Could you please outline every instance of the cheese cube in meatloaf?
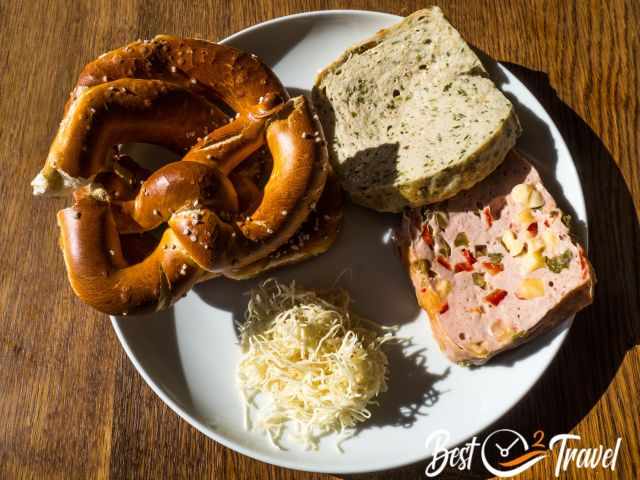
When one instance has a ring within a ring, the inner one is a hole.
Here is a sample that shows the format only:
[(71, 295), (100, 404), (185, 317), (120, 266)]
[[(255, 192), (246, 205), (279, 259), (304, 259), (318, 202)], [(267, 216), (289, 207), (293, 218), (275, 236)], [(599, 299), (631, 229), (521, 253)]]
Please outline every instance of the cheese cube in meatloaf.
[(403, 260), (408, 268), (418, 301), (428, 314), (433, 332), (442, 351), (454, 362), (481, 364), (500, 352), (514, 347), (549, 329), (591, 303), (595, 279), (591, 266), (582, 248), (571, 235), (567, 219), (543, 184), (536, 169), (520, 155), (512, 151), (505, 162), (485, 181), (449, 200), (426, 208), (409, 210), (404, 215), (397, 239)]

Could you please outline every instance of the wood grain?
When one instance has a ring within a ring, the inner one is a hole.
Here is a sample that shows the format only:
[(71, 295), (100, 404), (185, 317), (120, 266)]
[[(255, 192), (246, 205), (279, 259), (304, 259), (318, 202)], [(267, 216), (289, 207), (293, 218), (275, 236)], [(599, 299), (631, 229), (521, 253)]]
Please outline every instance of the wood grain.
[[(330, 8), (360, 8), (406, 14), (425, 5), (415, 1), (370, 1), (254, 0), (185, 2), (170, 0), (31, 1), (7, 0), (0, 1), (0, 153), (3, 171), (0, 181), (1, 217), (0, 248), (0, 478), (114, 478), (327, 479), (331, 476), (296, 472), (266, 465), (238, 454), (204, 437), (172, 413), (146, 386), (125, 357), (105, 316), (95, 313), (75, 299), (67, 285), (58, 246), (54, 214), (65, 202), (32, 198), (28, 183), (42, 164), (61, 115), (63, 103), (82, 65), (99, 54), (136, 38), (165, 33), (218, 39), (260, 21), (296, 12)], [(496, 59), (504, 60), (544, 103), (569, 145), (585, 188), (590, 225), (591, 256), (599, 279), (595, 304), (579, 315), (556, 361), (535, 388), (515, 409), (497, 423), (529, 434), (541, 427), (549, 434), (572, 431), (582, 436), (585, 445), (613, 444), (619, 435), (624, 440), (616, 471), (609, 478), (640, 478), (640, 233), (638, 223), (640, 208), (640, 67), (640, 3), (634, 0), (514, 1), (442, 1), (438, 3), (467, 40)], [(424, 479), (422, 464), (365, 478)], [(552, 478), (553, 462), (546, 459), (526, 474), (526, 478)], [(602, 478), (601, 473), (572, 470), (565, 478)], [(487, 477), (478, 465), (471, 477)], [(454, 470), (446, 478), (462, 478)]]

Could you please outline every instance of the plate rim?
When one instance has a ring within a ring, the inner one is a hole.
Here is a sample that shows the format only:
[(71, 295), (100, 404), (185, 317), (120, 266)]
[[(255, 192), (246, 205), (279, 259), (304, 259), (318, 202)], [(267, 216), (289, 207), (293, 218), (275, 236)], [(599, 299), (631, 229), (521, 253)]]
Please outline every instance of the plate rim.
[[(276, 458), (239, 444), (212, 429), (179, 406), (151, 377), (143, 367), (134, 353), (118, 323), (118, 316), (109, 316), (118, 340), (135, 369), (149, 387), (170, 409), (191, 426), (209, 438), (240, 454), (265, 463), (295, 470), (316, 473), (339, 474), (360, 474), (386, 471), (403, 467), (427, 460), (432, 456), (426, 449), (424, 456), (406, 461), (391, 461), (381, 468), (344, 467), (336, 469), (323, 464), (303, 463)], [(329, 9), (300, 12), (270, 19), (247, 27), (216, 41), (216, 43), (226, 44), (241, 36), (272, 25), (305, 17), (319, 17), (339, 14), (384, 17), (394, 21), (404, 18), (403, 16), (376, 10), (344, 9)], [(513, 403), (509, 408), (478, 431), (470, 433), (467, 438), (471, 438), (489, 427), (514, 408), (533, 388), (543, 376), (554, 361), (565, 342), (574, 320), (575, 315), (573, 315), (554, 328), (564, 330), (557, 334), (562, 337), (543, 369), (535, 380)], [(578, 182), (581, 206), (585, 213), (585, 237), (583, 241), (586, 251), (588, 247), (588, 221), (582, 181), (577, 171), (574, 159), (560, 131), (544, 106), (527, 86), (517, 79), (541, 106), (548, 123), (553, 126), (558, 133), (563, 148), (571, 161)], [(511, 72), (505, 65), (494, 59), (501, 68)]]

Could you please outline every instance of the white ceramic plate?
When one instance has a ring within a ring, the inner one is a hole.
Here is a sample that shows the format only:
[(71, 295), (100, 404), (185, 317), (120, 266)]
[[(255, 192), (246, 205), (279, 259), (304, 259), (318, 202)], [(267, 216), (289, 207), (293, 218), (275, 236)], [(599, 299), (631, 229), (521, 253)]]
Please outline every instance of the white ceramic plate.
[[(358, 311), (384, 324), (401, 324), (400, 335), (413, 337), (415, 345), (404, 352), (391, 350), (391, 390), (381, 398), (382, 404), (354, 438), (344, 443), (345, 454), (337, 453), (334, 437), (323, 438), (319, 451), (303, 451), (298, 445), (285, 443), (287, 450), (277, 451), (261, 433), (244, 431), (243, 409), (235, 382), (235, 371), (240, 355), (233, 321), (242, 319), (247, 297), (243, 294), (257, 283), (214, 280), (198, 287), (172, 309), (146, 318), (113, 318), (113, 326), (127, 354), (147, 383), (176, 413), (207, 436), (239, 452), (266, 462), (300, 470), (336, 473), (352, 473), (387, 469), (426, 459), (425, 439), (432, 430), (443, 428), (451, 432), (451, 444), (458, 444), (491, 424), (517, 403), (548, 367), (567, 334), (571, 321), (516, 351), (502, 355), (484, 367), (469, 369), (450, 364), (441, 354), (432, 337), (425, 314), (419, 310), (406, 274), (388, 241), (388, 232), (398, 218), (351, 206), (347, 208), (343, 232), (334, 247), (326, 254), (303, 264), (273, 273), (280, 279), (314, 287), (330, 286), (342, 272), (341, 284), (351, 289)], [(292, 93), (309, 92), (316, 72), (336, 58), (345, 48), (400, 19), (394, 15), (361, 11), (326, 11), (294, 15), (259, 24), (227, 38), (224, 43), (256, 53), (269, 64)], [(490, 61), (487, 65), (500, 85), (517, 106), (525, 132), (518, 146), (533, 158), (550, 188), (564, 207), (586, 226), (585, 208), (580, 183), (571, 156), (557, 128), (538, 101), (507, 69)]]

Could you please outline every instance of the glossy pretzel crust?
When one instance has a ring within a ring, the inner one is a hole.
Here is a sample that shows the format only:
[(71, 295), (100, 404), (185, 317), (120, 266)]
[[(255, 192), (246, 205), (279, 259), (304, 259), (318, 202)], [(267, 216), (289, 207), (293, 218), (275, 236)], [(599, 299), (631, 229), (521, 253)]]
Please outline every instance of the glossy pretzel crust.
[[(166, 308), (198, 282), (219, 274), (238, 279), (327, 250), (336, 235), (342, 215), (342, 196), (335, 180), (325, 189), (330, 170), (322, 129), (304, 97), (290, 99), (278, 79), (256, 56), (205, 41), (159, 36), (150, 41), (137, 42), (105, 54), (85, 67), (65, 107), (64, 115), (43, 169), (33, 182), (35, 194), (59, 195), (74, 191), (74, 205), (57, 213), (63, 253), (71, 286), (81, 299), (105, 313), (122, 314)], [(185, 156), (151, 173), (119, 155), (108, 155), (113, 145), (132, 142), (157, 143)], [(262, 179), (248, 173), (262, 150), (269, 161), (269, 169), (262, 167)], [(165, 227), (158, 241), (148, 241), (148, 233)], [(135, 234), (147, 239), (134, 248), (131, 239)], [(297, 249), (286, 249), (294, 241)], [(138, 248), (137, 255), (126, 250)]]

